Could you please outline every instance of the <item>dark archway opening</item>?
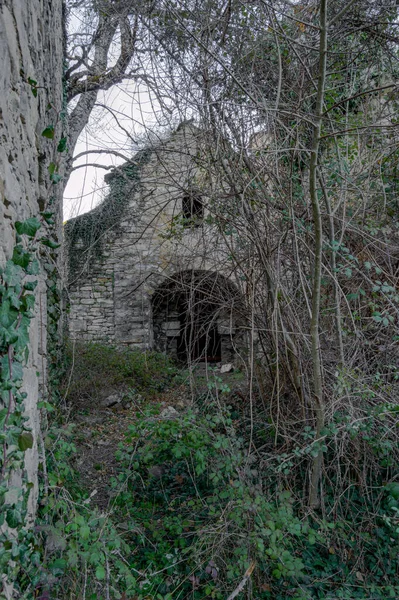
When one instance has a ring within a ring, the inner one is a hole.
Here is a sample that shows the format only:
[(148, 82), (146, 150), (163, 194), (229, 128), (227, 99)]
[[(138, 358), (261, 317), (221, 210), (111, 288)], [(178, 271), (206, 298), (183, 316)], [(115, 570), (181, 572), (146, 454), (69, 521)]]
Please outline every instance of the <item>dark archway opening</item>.
[(234, 285), (220, 274), (206, 271), (186, 271), (177, 274), (159, 287), (154, 295), (152, 304), (155, 347), (176, 356), (183, 363), (199, 362), (216, 363), (231, 358), (231, 340), (233, 327), (226, 327), (226, 322), (233, 323), (239, 302), (239, 295)]
[(221, 336), (215, 323), (213, 317), (212, 305), (202, 306), (202, 313), (193, 315), (186, 311), (184, 305), (180, 314), (180, 332), (177, 341), (177, 357), (184, 362), (192, 361), (207, 362), (220, 362), (222, 359)]

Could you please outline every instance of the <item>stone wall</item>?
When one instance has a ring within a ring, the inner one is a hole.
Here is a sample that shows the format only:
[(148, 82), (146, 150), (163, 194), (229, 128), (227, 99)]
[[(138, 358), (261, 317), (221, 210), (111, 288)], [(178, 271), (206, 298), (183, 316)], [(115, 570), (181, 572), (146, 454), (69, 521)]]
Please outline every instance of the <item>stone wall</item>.
[[(70, 333), (73, 338), (84, 340), (106, 340), (117, 344), (148, 348), (154, 348), (154, 308), (152, 300), (155, 294), (165, 282), (177, 280), (181, 273), (188, 271), (221, 273), (229, 278), (228, 250), (216, 228), (207, 222), (206, 197), (200, 186), (200, 173), (197, 158), (201, 145), (201, 132), (192, 125), (181, 126), (165, 141), (147, 148), (134, 156), (131, 163), (127, 163), (106, 177), (110, 187), (109, 194), (103, 203), (92, 211), (68, 222), (65, 229), (69, 266)], [(182, 198), (193, 192), (202, 195), (205, 210), (202, 222), (186, 223), (182, 217)], [(166, 323), (162, 324), (171, 347), (178, 328), (172, 329), (173, 313)], [(219, 330), (223, 330), (223, 335), (230, 335), (233, 330), (218, 323)], [(224, 315), (224, 323), (229, 320), (229, 315)]]
[[(56, 204), (54, 197), (55, 191), (49, 181), (47, 168), (54, 155), (54, 142), (40, 135), (46, 127), (53, 125), (57, 136), (61, 128), (60, 119), (62, 106), (63, 39), (62, 0), (39, 0), (32, 2), (21, 0), (1, 0), (0, 5), (0, 262), (1, 267), (11, 257), (16, 239), (15, 222), (38, 216), (52, 202), (54, 211)], [(34, 516), (38, 490), (37, 480), (38, 462), (39, 420), (37, 405), (39, 394), (39, 382), (45, 382), (46, 328), (46, 287), (43, 269), (36, 292), (36, 315), (30, 325), (30, 342), (28, 363), (24, 371), (23, 385), (27, 394), (25, 408), (34, 437), (33, 448), (25, 452), (27, 480), (34, 484), (29, 497), (29, 518)], [(11, 485), (22, 486), (22, 473), (13, 475)]]

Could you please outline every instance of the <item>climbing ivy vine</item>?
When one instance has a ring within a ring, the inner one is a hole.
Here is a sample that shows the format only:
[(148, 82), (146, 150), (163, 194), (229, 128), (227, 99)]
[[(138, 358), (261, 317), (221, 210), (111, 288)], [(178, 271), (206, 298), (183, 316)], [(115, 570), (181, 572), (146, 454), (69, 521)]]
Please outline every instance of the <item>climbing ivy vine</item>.
[(151, 160), (152, 149), (146, 148), (136, 154), (133, 162), (124, 164), (113, 172), (105, 177), (110, 186), (110, 192), (101, 204), (93, 210), (67, 222), (65, 226), (65, 236), (67, 247), (69, 267), (69, 274), (77, 274), (82, 270), (84, 265), (89, 265), (92, 258), (98, 259), (102, 253), (105, 234), (110, 231), (116, 232), (118, 226), (126, 212), (129, 201), (140, 186), (140, 169)]
[(33, 447), (34, 441), (24, 410), (24, 401), (28, 394), (22, 391), (23, 368), (28, 359), (29, 347), (29, 330), (35, 302), (34, 291), (37, 285), (36, 277), (39, 272), (39, 265), (34, 249), (38, 240), (38, 233), (41, 227), (40, 221), (34, 217), (22, 222), (16, 222), (17, 240), (12, 256), (0, 271), (0, 390), (3, 407), (0, 411), (1, 467), (0, 500), (2, 507), (0, 515), (0, 523), (8, 526), (2, 528), (0, 539), (0, 570), (11, 581), (15, 578), (9, 576), (18, 569), (18, 559), (27, 554), (28, 547), (21, 546), (20, 539), (25, 522), (28, 497), (33, 483), (27, 482), (24, 490), (12, 485), (15, 472), (24, 469), (24, 453)]
[[(16, 221), (15, 227), (17, 234), (12, 256), (0, 270), (0, 391), (1, 397), (0, 422), (0, 440), (1, 444), (0, 463), (0, 502), (1, 506), (0, 517), (1, 532), (0, 539), (0, 570), (9, 582), (14, 581), (17, 574), (29, 564), (34, 565), (39, 556), (35, 543), (33, 533), (28, 531), (27, 516), (27, 505), (33, 482), (27, 481), (24, 475), (24, 466), (25, 452), (34, 447), (34, 438), (23, 406), (30, 390), (22, 391), (24, 368), (28, 362), (30, 342), (29, 332), (31, 321), (34, 316), (35, 294), (40, 269), (38, 257), (38, 247), (43, 245), (53, 249), (59, 246), (53, 240), (40, 234), (46, 224), (52, 224), (51, 213), (42, 212), (39, 219), (33, 216), (22, 222)], [(21, 478), (24, 485), (18, 485)]]

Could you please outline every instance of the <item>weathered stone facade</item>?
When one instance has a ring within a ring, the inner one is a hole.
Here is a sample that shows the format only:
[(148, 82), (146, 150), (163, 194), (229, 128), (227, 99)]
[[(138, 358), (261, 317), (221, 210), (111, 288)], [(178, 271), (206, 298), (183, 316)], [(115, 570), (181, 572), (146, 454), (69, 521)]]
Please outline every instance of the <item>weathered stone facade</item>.
[[(63, 70), (63, 45), (62, 0), (41, 0), (37, 2), (26, 2), (22, 0), (1, 0), (0, 5), (0, 244), (0, 267), (11, 257), (16, 240), (15, 222), (39, 216), (40, 211), (46, 210), (52, 200), (55, 211), (54, 191), (47, 170), (55, 152), (53, 140), (47, 139), (40, 134), (46, 127), (53, 126), (56, 136), (59, 132), (63, 98), (62, 76)], [(37, 479), (39, 454), (38, 449), (40, 427), (37, 403), (39, 396), (39, 384), (45, 383), (46, 331), (46, 286), (43, 268), (36, 291), (35, 316), (30, 325), (29, 360), (23, 375), (23, 388), (26, 393), (25, 410), (34, 437), (33, 448), (25, 452), (26, 477), (22, 477), (22, 473), (14, 473), (7, 484), (15, 489), (12, 493), (19, 495), (17, 489), (23, 487), (23, 481), (32, 483), (28, 506), (28, 518), (33, 518), (37, 501), (38, 489)], [(7, 588), (4, 593), (11, 594), (11, 588)]]
[(110, 187), (109, 194), (102, 204), (92, 211), (68, 222), (66, 226), (66, 244), (69, 260), (70, 333), (73, 338), (84, 340), (106, 340), (115, 344), (164, 350), (188, 358), (217, 361), (230, 359), (237, 336), (240, 295), (230, 275), (225, 243), (209, 220), (206, 193), (201, 185), (201, 169), (197, 160), (201, 147), (201, 132), (191, 124), (181, 125), (165, 142), (152, 145), (136, 154), (130, 163), (126, 163), (106, 177)]

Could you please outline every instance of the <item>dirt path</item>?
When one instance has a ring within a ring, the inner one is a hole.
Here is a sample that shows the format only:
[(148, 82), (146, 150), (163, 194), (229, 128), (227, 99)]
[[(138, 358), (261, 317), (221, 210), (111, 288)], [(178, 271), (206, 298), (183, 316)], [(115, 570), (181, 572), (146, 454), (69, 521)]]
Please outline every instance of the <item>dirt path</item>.
[(143, 409), (152, 406), (161, 412), (170, 405), (180, 412), (185, 406), (183, 399), (187, 394), (185, 386), (184, 389), (174, 389), (151, 399), (142, 399), (142, 404), (136, 404), (132, 403), (127, 407), (121, 404), (111, 408), (103, 408), (95, 406), (91, 403), (86, 404), (82, 402), (75, 407), (71, 415), (71, 420), (75, 425), (74, 439), (76, 447), (76, 458), (75, 467), (79, 474), (81, 487), (91, 494), (93, 504), (97, 505), (101, 511), (105, 511), (109, 508), (111, 479), (118, 474), (118, 462), (115, 457), (119, 445), (125, 441), (125, 434), (128, 430), (130, 425), (134, 424), (143, 413)]
[(106, 511), (109, 505), (110, 495), (110, 484), (112, 477), (117, 475), (118, 465), (115, 456), (119, 444), (124, 441), (124, 435), (130, 424), (135, 422), (137, 413), (134, 408), (126, 409), (99, 409), (95, 414), (85, 411), (89, 414), (76, 413), (73, 419), (76, 424), (75, 434), (76, 438), (77, 459), (75, 466), (80, 476), (80, 481), (82, 488), (92, 495), (93, 501), (102, 511)]
[[(112, 478), (118, 475), (118, 462), (115, 457), (119, 445), (125, 441), (125, 434), (128, 430), (130, 425), (134, 424), (144, 411), (150, 407), (158, 408), (160, 413), (169, 406), (181, 413), (190, 402), (190, 393), (187, 385), (181, 385), (170, 389), (154, 398), (144, 398), (138, 394), (138, 401), (130, 401), (129, 405), (121, 403), (109, 408), (101, 407), (91, 399), (86, 401), (80, 399), (75, 405), (71, 415), (71, 420), (75, 425), (74, 439), (76, 447), (76, 458), (75, 467), (79, 474), (81, 487), (92, 497), (92, 503), (97, 506), (103, 512), (110, 508), (111, 492), (110, 486)], [(233, 387), (233, 383), (231, 374), (224, 374), (223, 379), (224, 383), (228, 383)], [(201, 381), (202, 391), (206, 391), (206, 380)], [(118, 395), (118, 390), (111, 390), (113, 395)]]

